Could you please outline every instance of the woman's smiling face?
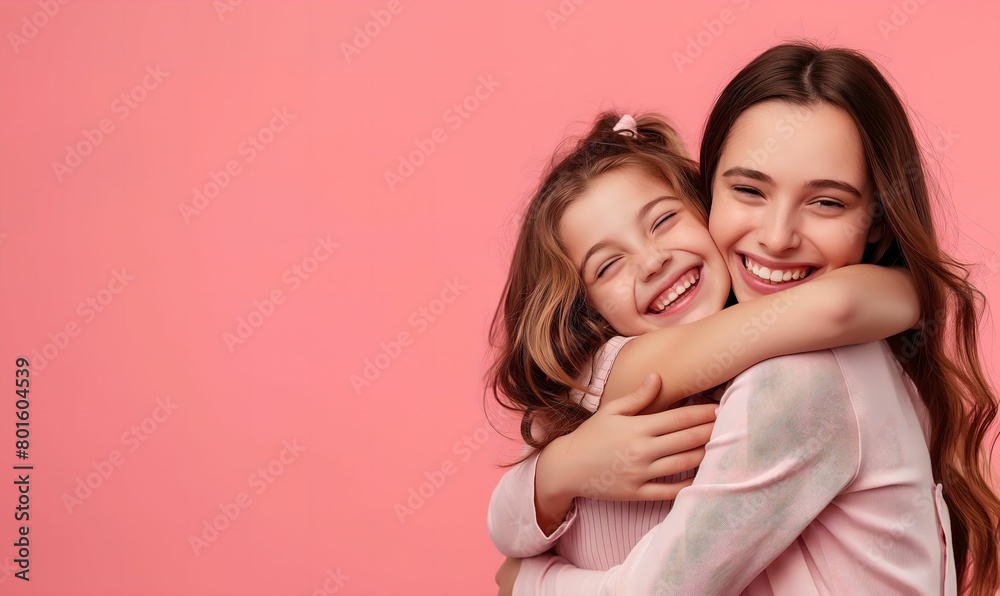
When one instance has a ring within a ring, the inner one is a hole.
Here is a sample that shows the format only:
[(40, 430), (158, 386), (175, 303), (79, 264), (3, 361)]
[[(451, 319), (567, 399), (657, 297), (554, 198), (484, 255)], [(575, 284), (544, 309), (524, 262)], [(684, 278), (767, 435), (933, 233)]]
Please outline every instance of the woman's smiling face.
[(675, 190), (634, 167), (625, 167), (602, 174), (591, 183), (588, 189), (568, 206), (560, 221), (559, 237), (575, 267), (579, 270), (589, 301), (618, 333), (629, 336), (638, 335), (664, 327), (697, 320), (721, 310), (729, 294), (729, 274), (703, 220)]
[(876, 207), (861, 140), (853, 120), (844, 110), (823, 102), (805, 106), (774, 99), (754, 105), (742, 113), (728, 132), (712, 183), (712, 207), (708, 226), (729, 268), (736, 297), (741, 301), (773, 293), (846, 265), (860, 263), (867, 243), (878, 240), (878, 229), (871, 226)]

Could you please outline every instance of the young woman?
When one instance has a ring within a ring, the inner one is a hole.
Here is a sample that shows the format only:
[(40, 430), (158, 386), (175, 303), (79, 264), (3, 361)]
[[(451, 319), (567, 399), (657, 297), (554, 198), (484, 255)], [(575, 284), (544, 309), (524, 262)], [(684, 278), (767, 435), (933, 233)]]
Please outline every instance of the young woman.
[[(710, 228), (732, 274), (734, 292), (741, 301), (769, 294), (790, 284), (815, 284), (842, 266), (857, 262), (908, 266), (916, 282), (925, 319), (922, 328), (879, 343), (778, 358), (749, 369), (727, 389), (703, 463), (691, 487), (680, 492), (669, 516), (642, 540), (621, 566), (604, 573), (575, 569), (560, 557), (544, 556), (522, 562), (514, 593), (618, 594), (665, 594), (954, 593), (959, 577), (971, 595), (993, 594), (998, 586), (997, 531), (1000, 505), (987, 480), (984, 442), (998, 406), (978, 363), (977, 302), (982, 297), (967, 281), (962, 269), (938, 249), (917, 145), (898, 97), (871, 62), (855, 52), (789, 44), (770, 49), (741, 71), (722, 93), (708, 121), (702, 147), (701, 178), (711, 193)], [(800, 280), (784, 282), (785, 272), (799, 272)]]

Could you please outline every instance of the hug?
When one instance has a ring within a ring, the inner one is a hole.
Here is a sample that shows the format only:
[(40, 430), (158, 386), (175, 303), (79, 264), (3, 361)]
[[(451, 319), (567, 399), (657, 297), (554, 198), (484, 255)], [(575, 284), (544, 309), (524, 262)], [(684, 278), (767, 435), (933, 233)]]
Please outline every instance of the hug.
[(767, 50), (738, 72), (720, 94), (706, 122), (698, 162), (691, 160), (673, 127), (656, 114), (602, 113), (585, 136), (558, 152), (527, 206), (490, 336), (496, 353), (487, 381), (498, 402), (517, 417), (526, 452), (501, 480), (491, 498), (488, 521), (491, 538), (508, 560), (496, 575), (502, 594), (953, 594), (992, 595), (1000, 588), (999, 501), (990, 474), (990, 430), (999, 406), (981, 365), (978, 324), (985, 301), (963, 265), (941, 251), (932, 218), (932, 189), (905, 107), (883, 73), (859, 52), (790, 42)]

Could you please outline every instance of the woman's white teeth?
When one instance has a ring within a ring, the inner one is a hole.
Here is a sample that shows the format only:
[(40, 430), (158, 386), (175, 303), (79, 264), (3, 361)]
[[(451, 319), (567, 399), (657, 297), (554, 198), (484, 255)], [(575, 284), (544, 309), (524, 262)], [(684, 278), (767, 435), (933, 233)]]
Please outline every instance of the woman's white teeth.
[(657, 313), (662, 312), (690, 288), (694, 285), (696, 285), (700, 275), (695, 271), (681, 279), (667, 292), (654, 301), (651, 310)]
[(747, 270), (756, 276), (764, 280), (774, 283), (796, 280), (806, 277), (809, 273), (809, 267), (786, 270), (771, 269), (760, 265), (752, 260), (750, 257), (744, 256), (745, 265)]

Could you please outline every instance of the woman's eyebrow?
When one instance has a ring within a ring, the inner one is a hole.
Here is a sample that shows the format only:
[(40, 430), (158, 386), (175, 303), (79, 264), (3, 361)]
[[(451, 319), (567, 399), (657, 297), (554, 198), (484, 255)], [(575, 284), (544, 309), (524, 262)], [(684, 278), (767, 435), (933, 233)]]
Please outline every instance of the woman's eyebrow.
[(773, 185), (774, 179), (767, 174), (760, 171), (742, 167), (734, 167), (725, 171), (722, 175), (724, 177), (736, 176), (748, 178)]
[[(805, 187), (812, 190), (835, 189), (848, 193), (860, 198), (862, 194), (857, 188), (847, 182), (829, 179), (819, 179), (808, 182)], [(748, 178), (764, 183), (770, 184), (774, 184), (774, 180), (766, 173), (751, 169), (742, 167), (736, 167), (726, 170), (722, 175), (723, 177), (736, 176)]]
[(842, 181), (826, 179), (821, 179), (819, 180), (814, 180), (807, 183), (806, 187), (810, 189), (820, 190), (825, 189), (836, 189), (853, 195), (859, 198), (862, 198), (862, 193), (852, 185)]

